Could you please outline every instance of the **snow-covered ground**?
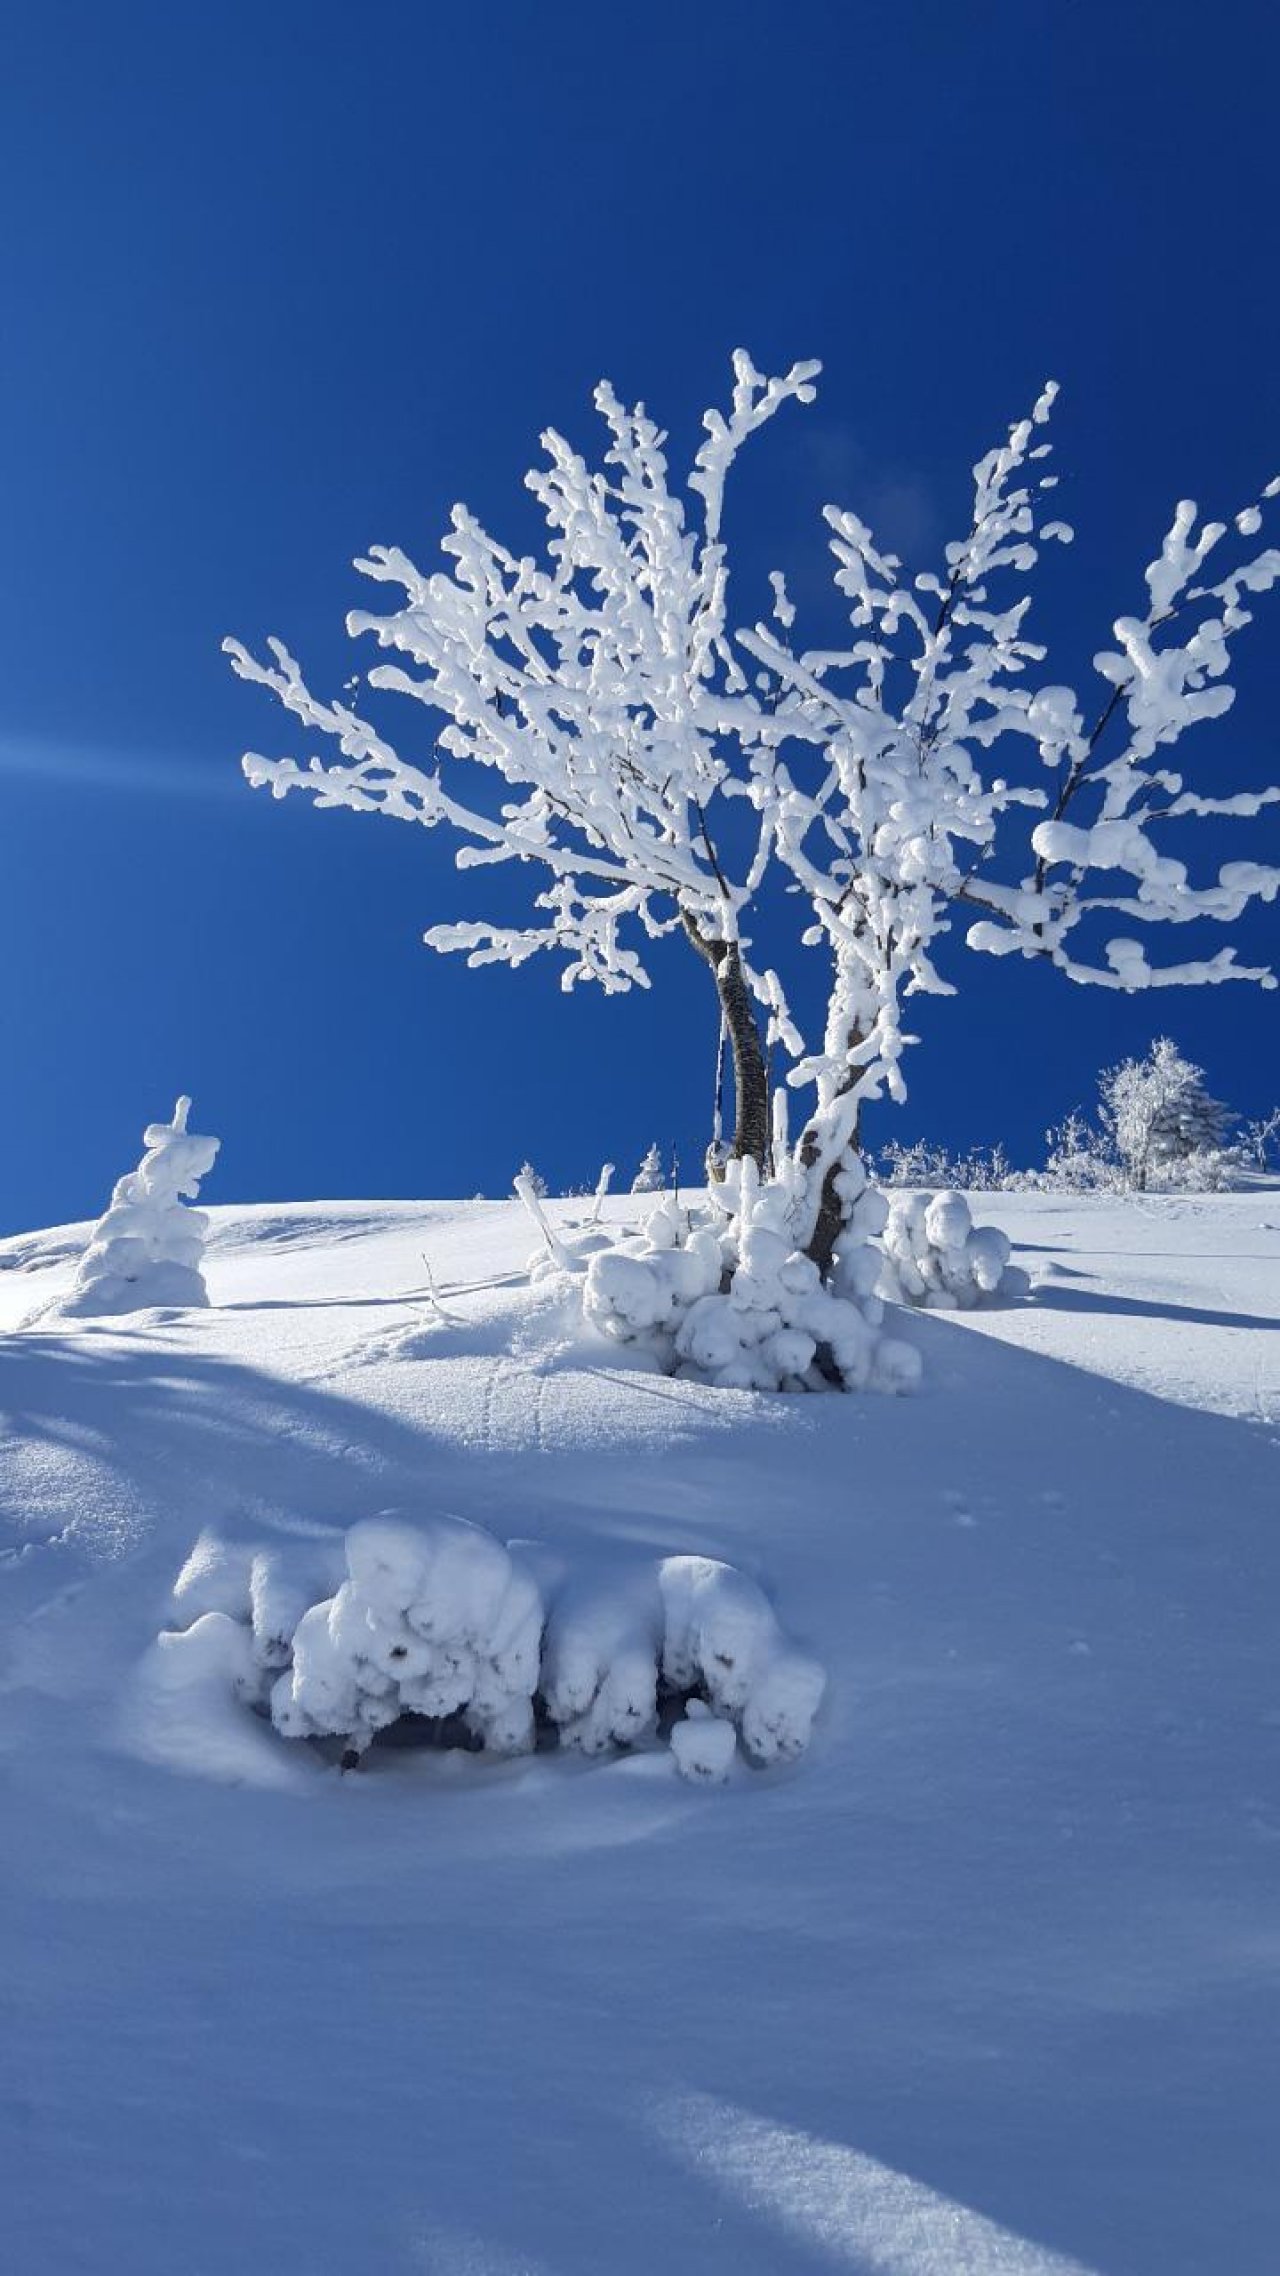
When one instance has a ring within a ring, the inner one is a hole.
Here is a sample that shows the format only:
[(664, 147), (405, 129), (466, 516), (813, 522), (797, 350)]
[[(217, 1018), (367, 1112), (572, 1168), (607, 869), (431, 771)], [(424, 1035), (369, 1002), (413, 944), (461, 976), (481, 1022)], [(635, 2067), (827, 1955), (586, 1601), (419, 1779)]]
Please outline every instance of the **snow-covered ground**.
[[(0, 1727), (0, 2260), (22, 2276), (384, 2276), (773, 2276), (1068, 2276), (1270, 2276), (1280, 2262), (1280, 1317), (1280, 1192), (1207, 1199), (982, 1199), (1038, 1282), (1029, 1306), (905, 1322), (927, 1365), (916, 1399), (759, 1397), (630, 1373), (522, 1281), (530, 1227), (515, 1205), (308, 1205), (214, 1212), (209, 1312), (14, 1329), (70, 1284), (85, 1228), (0, 1243), (0, 1484), (4, 1521)], [(665, 1751), (599, 1762), (545, 1755), (514, 1763), (381, 1749), (347, 1779), (235, 1710), (220, 1738), (139, 1703), (137, 1671), (201, 1528), (267, 1541), (394, 1508), (454, 1512), (597, 1565), (692, 1549), (744, 1566), (831, 1678), (811, 1752), (794, 1768), (691, 1787)], [(424, 1304), (425, 1256), (451, 1323)]]

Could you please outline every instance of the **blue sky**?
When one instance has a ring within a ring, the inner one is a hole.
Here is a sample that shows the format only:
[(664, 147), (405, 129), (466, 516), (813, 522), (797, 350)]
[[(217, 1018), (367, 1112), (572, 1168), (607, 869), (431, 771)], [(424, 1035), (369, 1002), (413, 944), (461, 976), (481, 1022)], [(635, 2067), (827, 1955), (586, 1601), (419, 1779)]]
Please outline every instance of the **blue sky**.
[[(802, 581), (822, 560), (816, 509), (833, 491), (912, 552), (960, 529), (969, 463), (1053, 374), (1064, 386), (1056, 437), (1077, 546), (1055, 560), (1038, 628), (1054, 631), (1054, 676), (1075, 678), (1138, 583), (1178, 494), (1232, 509), (1277, 470), (1274, 105), (1280, 34), (1265, 7), (933, 3), (486, 6), (132, 6), (49, 5), (10, 23), (0, 95), (3, 677), (0, 681), (0, 1039), (8, 1081), (0, 1141), (0, 1223), (6, 1230), (94, 1212), (150, 1119), (186, 1088), (225, 1149), (209, 1199), (500, 1192), (525, 1154), (565, 1184), (661, 1139), (693, 1162), (705, 1140), (716, 1010), (708, 981), (674, 950), (650, 997), (562, 996), (552, 966), (477, 974), (418, 945), (425, 924), (473, 906), (444, 835), (255, 797), (237, 776), (242, 749), (289, 750), (288, 723), (226, 670), (221, 635), (284, 634), (326, 691), (357, 667), (341, 618), (361, 595), (349, 561), (372, 540), (430, 559), (454, 498), (527, 543), (520, 479), (549, 420), (587, 440), (590, 387), (605, 373), (689, 445), (740, 341), (767, 367), (812, 354), (827, 366), (819, 404), (762, 437), (736, 509), (744, 581), (781, 561)], [(1053, 974), (966, 958), (964, 994), (922, 1013), (908, 1106), (872, 1130), (1034, 1150), (1045, 1124), (1088, 1095), (1095, 1067), (1169, 1029), (1239, 1106), (1258, 1110), (1278, 1095), (1276, 999), (1242, 988), (1130, 998), (1076, 990)], [(1204, 734), (1198, 767), (1229, 786), (1276, 777), (1280, 686), (1276, 611), (1244, 643), (1236, 713)], [(1261, 912), (1245, 945), (1275, 953), (1275, 911)], [(1261, 826), (1231, 846), (1261, 852)]]

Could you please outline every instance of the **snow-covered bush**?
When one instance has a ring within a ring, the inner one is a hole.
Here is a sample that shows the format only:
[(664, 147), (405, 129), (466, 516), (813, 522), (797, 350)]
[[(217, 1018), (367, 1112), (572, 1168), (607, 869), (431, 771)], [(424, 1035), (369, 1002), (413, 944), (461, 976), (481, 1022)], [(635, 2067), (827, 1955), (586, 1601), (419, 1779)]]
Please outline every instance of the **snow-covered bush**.
[(952, 1155), (944, 1145), (918, 1140), (908, 1144), (892, 1141), (866, 1159), (876, 1183), (886, 1189), (900, 1188), (938, 1190), (957, 1188), (966, 1192), (1007, 1190), (1022, 1174), (1015, 1170), (1000, 1142), (990, 1149), (973, 1148), (963, 1155)]
[(137, 1169), (117, 1181), (109, 1209), (94, 1229), (71, 1291), (57, 1309), (68, 1317), (122, 1314), (149, 1307), (206, 1307), (210, 1301), (200, 1265), (210, 1220), (202, 1212), (184, 1206), (184, 1197), (194, 1199), (219, 1150), (220, 1140), (191, 1133), (187, 1126), (191, 1100), (185, 1096), (178, 1099), (171, 1124), (151, 1124), (144, 1132), (145, 1155)]
[(792, 1759), (805, 1750), (826, 1683), (822, 1667), (788, 1641), (759, 1585), (728, 1564), (698, 1556), (675, 1556), (580, 1572), (531, 1543), (504, 1546), (479, 1526), (445, 1515), (410, 1523), (391, 1515), (358, 1523), (343, 1537), (263, 1549), (201, 1536), (174, 1588), (175, 1603), (199, 1649), (166, 1660), (167, 1690), (187, 1673), (204, 1698), (212, 1681), (259, 1711), (284, 1737), (336, 1740), (345, 1767), (353, 1767), (379, 1732), (409, 1716), (424, 1718), (452, 1743), (503, 1757), (529, 1751), (540, 1739), (592, 1756), (669, 1737), (680, 1773), (703, 1781), (726, 1776), (736, 1745), (758, 1766)]
[(850, 1155), (841, 1173), (842, 1229), (828, 1278), (797, 1246), (795, 1219), (802, 1202), (803, 1173), (789, 1156), (775, 1178), (761, 1182), (752, 1159), (731, 1163), (723, 1183), (709, 1187), (706, 1203), (685, 1210), (670, 1196), (651, 1213), (641, 1233), (596, 1254), (588, 1264), (583, 1305), (588, 1320), (611, 1339), (640, 1349), (667, 1372), (727, 1388), (798, 1391), (832, 1387), (901, 1392), (916, 1387), (921, 1367), (914, 1348), (882, 1333), (883, 1307), (875, 1291), (882, 1261), (874, 1245), (887, 1209), (856, 1155)]
[(306, 1609), (292, 1634), (290, 1662), (270, 1689), (271, 1720), (286, 1737), (339, 1737), (349, 1760), (358, 1759), (377, 1732), (410, 1713), (441, 1721), (459, 1715), (476, 1745), (493, 1754), (514, 1755), (531, 1749), (543, 1608), (536, 1581), (492, 1535), (462, 1519), (442, 1516), (412, 1526), (387, 1517), (357, 1524), (345, 1536), (347, 1576), (333, 1596)]
[(879, 1285), (880, 1293), (893, 1301), (936, 1309), (969, 1308), (985, 1300), (1013, 1301), (1027, 1295), (1028, 1275), (1010, 1264), (1009, 1239), (995, 1225), (974, 1226), (965, 1194), (946, 1189), (931, 1196), (922, 1193), (894, 1200), (882, 1236), (883, 1261)]
[(1026, 1182), (1031, 1188), (1076, 1193), (1119, 1189), (1123, 1182), (1117, 1162), (1104, 1135), (1095, 1129), (1078, 1109), (1073, 1109), (1059, 1126), (1051, 1126), (1045, 1135), (1046, 1155), (1044, 1169), (1026, 1173)]

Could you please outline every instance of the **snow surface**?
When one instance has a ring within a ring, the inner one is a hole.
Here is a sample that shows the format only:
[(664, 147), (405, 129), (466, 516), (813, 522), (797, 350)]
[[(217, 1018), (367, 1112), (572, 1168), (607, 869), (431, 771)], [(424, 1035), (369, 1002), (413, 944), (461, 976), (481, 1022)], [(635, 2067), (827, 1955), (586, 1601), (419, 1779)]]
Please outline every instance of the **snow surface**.
[[(1280, 1921), (1280, 1193), (1216, 1197), (983, 1197), (1035, 1287), (1029, 1305), (908, 1318), (926, 1368), (917, 1398), (759, 1396), (636, 1372), (572, 1318), (554, 1281), (527, 1286), (528, 1218), (516, 1205), (337, 1204), (212, 1211), (208, 1311), (15, 1329), (70, 1286), (87, 1227), (0, 1243), (0, 1482), (9, 1544), (1, 1562), (0, 2204), (6, 2269), (139, 2276), (372, 2276), (401, 2271), (446, 2276), (820, 2276), (1270, 2276), (1277, 2263)], [(340, 1533), (386, 1509), (461, 1516), (607, 1581), (657, 1557), (723, 1557), (762, 1585), (785, 1630), (830, 1676), (810, 1751), (798, 1765), (719, 1778), (715, 1727), (638, 1756), (540, 1755), (514, 1762), (377, 1746), (346, 1779), (235, 1702), (247, 1637), (219, 1597), (257, 1556), (255, 1611), (268, 1639), (295, 1569), (312, 1561), (322, 1592)]]

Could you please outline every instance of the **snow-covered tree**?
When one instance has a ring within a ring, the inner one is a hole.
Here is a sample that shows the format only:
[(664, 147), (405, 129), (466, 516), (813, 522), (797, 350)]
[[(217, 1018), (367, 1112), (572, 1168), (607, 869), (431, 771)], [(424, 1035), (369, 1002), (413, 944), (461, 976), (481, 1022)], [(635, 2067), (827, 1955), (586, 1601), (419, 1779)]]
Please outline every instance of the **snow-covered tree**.
[[(774, 574), (771, 619), (734, 630), (721, 525), (725, 476), (741, 443), (788, 399), (813, 397), (816, 363), (768, 380), (739, 352), (731, 412), (710, 411), (684, 496), (671, 486), (660, 429), (603, 385), (595, 398), (610, 434), (602, 468), (594, 469), (554, 432), (543, 437), (550, 463), (526, 479), (550, 527), (546, 564), (509, 552), (458, 507), (441, 572), (426, 576), (399, 550), (377, 547), (357, 567), (405, 594), (389, 615), (355, 612), (348, 626), (409, 660), (375, 667), (368, 680), (445, 717), (428, 766), (411, 764), (350, 704), (319, 702), (280, 642), (264, 664), (228, 642), (236, 671), (270, 688), (304, 725), (337, 742), (337, 760), (245, 758), (251, 783), (458, 831), (460, 864), (531, 861), (550, 876), (526, 928), (479, 922), (431, 928), (431, 945), (518, 966), (542, 947), (566, 953), (565, 985), (586, 977), (613, 991), (646, 982), (645, 940), (680, 931), (713, 970), (735, 1063), (738, 1155), (770, 1156), (766, 1042), (784, 1054), (786, 1081), (814, 1093), (792, 1180), (795, 1241), (827, 1272), (840, 1240), (842, 1173), (868, 1099), (903, 1097), (904, 1007), (913, 994), (955, 992), (937, 959), (961, 917), (971, 949), (1049, 963), (1075, 981), (1117, 989), (1272, 979), (1231, 950), (1154, 964), (1133, 928), (1231, 922), (1280, 887), (1280, 868), (1244, 858), (1195, 883), (1167, 835), (1206, 816), (1250, 821), (1280, 796), (1280, 787), (1217, 795), (1187, 788), (1167, 756), (1190, 729), (1230, 708), (1230, 645), (1280, 571), (1280, 550), (1254, 545), (1274, 483), (1229, 522), (1205, 520), (1184, 500), (1146, 576), (1146, 597), (1094, 659), (1101, 692), (1091, 700), (1043, 673), (1047, 650), (1028, 635), (1029, 579), (1044, 545), (1072, 535), (1052, 514), (1046, 437), (1055, 387), (976, 464), (969, 526), (936, 570), (910, 575), (849, 506), (826, 508), (837, 590), (848, 607), (850, 637), (802, 647), (783, 576)], [(757, 897), (772, 869), (791, 886), (803, 944), (825, 948), (831, 980), (822, 1042), (806, 1047), (788, 1007), (783, 974), (750, 956)], [(469, 760), (498, 775), (508, 795), (495, 812), (447, 788), (446, 768)]]
[[(1246, 600), (1280, 577), (1280, 551), (1251, 548), (1262, 521), (1260, 502), (1234, 516), (1241, 557), (1213, 582), (1205, 564), (1232, 531), (1182, 502), (1147, 579), (1146, 607), (1114, 623), (1115, 646), (1094, 658), (1104, 691), (1092, 711), (1073, 689), (1040, 681), (1046, 650), (1026, 636), (1027, 579), (1046, 541), (1069, 541), (1070, 528), (1047, 517), (1046, 426), (1057, 390), (1050, 386), (1005, 441), (977, 462), (971, 525), (938, 572), (909, 577), (854, 512), (828, 508), (837, 584), (850, 603), (851, 643), (801, 653), (774, 628), (759, 626), (743, 640), (783, 696), (773, 704), (772, 730), (811, 755), (806, 767), (779, 764), (773, 779), (777, 852), (802, 888), (831, 959), (832, 981), (823, 1046), (793, 1067), (789, 1080), (814, 1085), (817, 1103), (800, 1149), (812, 1168), (803, 1229), (821, 1263), (839, 1236), (837, 1173), (867, 1099), (904, 1096), (902, 1005), (915, 992), (954, 993), (934, 958), (959, 909), (982, 912), (965, 934), (970, 948), (1046, 960), (1078, 982), (1125, 989), (1246, 979), (1274, 985), (1269, 972), (1236, 964), (1234, 951), (1153, 966), (1138, 939), (1106, 933), (1117, 918), (1133, 926), (1235, 921), (1252, 899), (1276, 896), (1280, 869), (1251, 860), (1226, 863), (1205, 884), (1192, 885), (1185, 862), (1162, 849), (1167, 825), (1214, 815), (1250, 819), (1280, 797), (1280, 787), (1213, 797), (1186, 790), (1163, 756), (1192, 727), (1227, 711), (1234, 695), (1226, 680), (1231, 639), (1251, 620)], [(1013, 774), (1022, 755), (1032, 759), (1031, 780)]]
[(631, 1191), (637, 1194), (648, 1194), (662, 1191), (666, 1183), (666, 1176), (659, 1146), (655, 1141), (649, 1148), (632, 1182)]
[(178, 1099), (171, 1124), (150, 1124), (144, 1132), (145, 1153), (138, 1168), (118, 1181), (109, 1208), (94, 1230), (72, 1290), (58, 1308), (68, 1317), (123, 1314), (151, 1306), (204, 1307), (210, 1303), (200, 1264), (210, 1221), (203, 1212), (184, 1206), (184, 1199), (194, 1199), (219, 1150), (219, 1139), (193, 1134), (187, 1127), (191, 1101), (185, 1096)]
[(1170, 1038), (1157, 1038), (1144, 1059), (1129, 1059), (1104, 1072), (1099, 1080), (1101, 1126), (1132, 1190), (1144, 1191), (1165, 1173), (1197, 1156), (1221, 1157), (1230, 1116), (1226, 1108), (1208, 1094), (1202, 1071), (1184, 1058)]
[(1247, 1120), (1237, 1133), (1236, 1146), (1242, 1165), (1255, 1172), (1264, 1175), (1280, 1168), (1280, 1107), (1267, 1114)]
[[(757, 1004), (770, 1002), (773, 976), (750, 971), (742, 925), (770, 862), (774, 821), (766, 791), (770, 769), (764, 709), (748, 700), (748, 677), (728, 620), (728, 564), (721, 526), (726, 475), (742, 443), (789, 399), (811, 400), (818, 364), (797, 364), (783, 378), (767, 378), (739, 351), (730, 412), (710, 411), (684, 496), (671, 488), (662, 433), (641, 405), (627, 409), (606, 382), (594, 397), (609, 434), (602, 465), (595, 469), (553, 430), (541, 437), (549, 463), (525, 477), (549, 529), (545, 563), (513, 554), (459, 505), (442, 548), (451, 566), (427, 576), (398, 548), (376, 546), (355, 566), (374, 582), (400, 587), (405, 603), (385, 615), (353, 611), (347, 627), (408, 660), (373, 668), (368, 685), (404, 695), (444, 719), (426, 766), (407, 760), (351, 704), (316, 700), (287, 648), (273, 639), (265, 664), (232, 640), (224, 644), (239, 675), (269, 687), (304, 726), (337, 742), (340, 758), (307, 766), (246, 754), (247, 779), (282, 796), (302, 786), (324, 806), (346, 806), (456, 831), (459, 867), (525, 861), (546, 874), (531, 923), (515, 927), (483, 921), (433, 926), (424, 937), (433, 948), (518, 967), (543, 948), (565, 956), (563, 986), (594, 980), (610, 993), (649, 984), (646, 943), (680, 932), (712, 971), (732, 1048), (737, 1082), (737, 1150), (764, 1160), (768, 1135), (767, 1081)], [(496, 776), (506, 799), (496, 810), (466, 796), (468, 761)]]
[(545, 1177), (529, 1162), (525, 1160), (517, 1174), (517, 1179), (523, 1182), (534, 1195), (540, 1199), (547, 1198), (549, 1189)]

